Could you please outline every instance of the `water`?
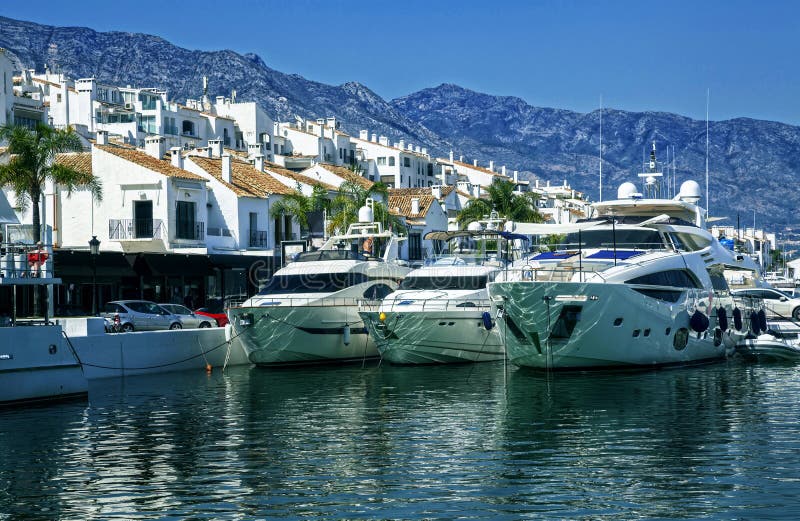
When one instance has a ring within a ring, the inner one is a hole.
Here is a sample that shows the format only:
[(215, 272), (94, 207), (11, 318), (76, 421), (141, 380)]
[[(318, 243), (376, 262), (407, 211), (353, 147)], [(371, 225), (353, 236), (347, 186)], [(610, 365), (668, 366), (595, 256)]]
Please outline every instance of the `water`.
[(494, 363), (443, 367), (349, 367), (279, 370), (240, 367), (210, 374), (194, 372), (114, 380), (92, 385), (88, 401), (0, 410), (0, 520), (24, 517), (42, 519), (279, 519), (492, 519), (553, 518), (588, 519), (675, 518), (746, 519), (800, 517), (800, 422), (800, 368), (790, 365), (748, 365), (731, 362), (697, 368), (631, 373), (544, 375)]

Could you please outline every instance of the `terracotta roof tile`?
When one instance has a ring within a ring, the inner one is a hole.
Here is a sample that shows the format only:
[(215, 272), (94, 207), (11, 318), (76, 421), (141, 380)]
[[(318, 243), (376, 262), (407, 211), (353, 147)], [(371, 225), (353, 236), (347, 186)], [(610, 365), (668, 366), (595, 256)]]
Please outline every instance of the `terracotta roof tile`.
[(78, 153), (61, 153), (56, 155), (55, 159), (55, 163), (63, 165), (74, 169), (84, 175), (84, 181), (87, 181), (93, 177), (92, 166), (92, 156), (91, 152), (80, 152)]
[(291, 171), (273, 163), (265, 162), (265, 169), (278, 175), (289, 178), (304, 184), (312, 186), (319, 185), (330, 191), (336, 191), (339, 189), (334, 186), (316, 179)]
[[(431, 194), (416, 196), (395, 194), (395, 190), (389, 190), (388, 206), (389, 212), (394, 215), (398, 215), (408, 218), (424, 218), (432, 204), (436, 201)], [(412, 198), (419, 198), (419, 213), (411, 214)]]
[[(392, 190), (392, 194), (397, 195), (419, 196), (428, 195), (433, 195), (431, 187), (415, 187), (413, 188), (397, 188)], [(446, 197), (456, 188), (453, 186), (448, 186), (450, 185), (441, 187), (442, 198)]]
[(111, 154), (165, 176), (183, 179), (206, 181), (203, 177), (183, 169), (178, 168), (172, 165), (169, 161), (157, 159), (139, 150), (113, 145), (99, 145), (95, 144), (94, 146), (105, 152)]
[(293, 190), (277, 180), (268, 173), (264, 172), (258, 172), (250, 163), (231, 158), (231, 177), (232, 183), (228, 183), (222, 180), (222, 160), (218, 158), (211, 158), (199, 156), (190, 156), (189, 159), (230, 189), (239, 196), (252, 197), (266, 197), (270, 194), (276, 194), (285, 195), (293, 192)]
[(486, 168), (482, 167), (456, 160), (452, 161), (452, 164), (449, 159), (441, 158), (437, 158), (437, 162), (455, 165), (468, 168), (474, 170), (487, 174), (503, 178), (504, 179), (512, 179), (507, 175), (504, 176), (502, 173), (495, 172)]
[(369, 189), (373, 187), (375, 183), (364, 177), (357, 174), (348, 168), (327, 163), (323, 163), (319, 165), (337, 176), (347, 181), (356, 183), (367, 189)]

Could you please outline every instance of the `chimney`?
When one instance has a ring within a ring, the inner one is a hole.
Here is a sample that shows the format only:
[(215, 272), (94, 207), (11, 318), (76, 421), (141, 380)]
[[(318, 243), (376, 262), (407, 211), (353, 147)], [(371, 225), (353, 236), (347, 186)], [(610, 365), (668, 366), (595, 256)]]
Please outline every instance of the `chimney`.
[(421, 153), (424, 155), (428, 155), (427, 149), (426, 147), (422, 147), (421, 149)]
[(441, 185), (443, 186), (447, 186), (447, 173), (446, 169), (444, 165), (441, 165)]
[(380, 144), (388, 147), (389, 143), (388, 142), (388, 138), (385, 136), (380, 136), (379, 141)]
[(248, 153), (248, 157), (251, 157), (262, 153), (262, 147), (260, 143), (252, 143), (247, 145)]
[(541, 181), (537, 178), (536, 180), (535, 178), (535, 187), (538, 188), (539, 188), (539, 181)]
[(211, 158), (212, 156), (212, 148), (208, 146), (206, 147), (201, 148), (203, 149), (198, 149), (201, 151), (201, 155), (204, 157)]
[(494, 162), (495, 161), (491, 160), (489, 162), (489, 170), (493, 172), (494, 172)]
[(145, 152), (152, 157), (159, 159), (162, 159), (165, 153), (165, 138), (161, 136), (149, 136), (145, 138)]
[(403, 149), (404, 151), (405, 147), (405, 141), (401, 139), (399, 142), (398, 148)]
[(171, 157), (171, 164), (176, 167), (180, 169), (184, 168), (183, 162), (183, 158), (181, 154), (182, 149), (179, 147), (170, 147)]
[(231, 160), (230, 154), (226, 153), (221, 156), (221, 171), (222, 179), (226, 182), (230, 184), (232, 183)]
[(438, 200), (442, 198), (442, 186), (438, 185), (433, 185), (431, 188), (433, 197)]
[(501, 168), (501, 172), (503, 176), (507, 176), (506, 170), (506, 166), (504, 164)]
[(414, 148), (415, 153), (419, 154), (421, 153), (421, 149), (419, 145), (416, 145)]
[(377, 142), (377, 134), (373, 133), (372, 135), (371, 133), (371, 142)]
[(359, 139), (366, 141), (370, 140), (369, 139), (369, 134), (367, 130), (360, 130), (359, 135)]
[(218, 139), (208, 139), (208, 145), (211, 149), (212, 157), (221, 157), (223, 152), (223, 145), (222, 140)]
[(413, 152), (414, 147), (413, 146), (410, 142), (408, 145), (407, 143), (407, 150)]
[(454, 154), (452, 150), (450, 150), (449, 157), (450, 164), (454, 162)]
[(107, 145), (108, 143), (108, 132), (105, 130), (98, 130), (96, 134), (96, 144), (101, 145)]
[(262, 172), (263, 172), (264, 168), (264, 155), (259, 153), (253, 156), (254, 160), (254, 166), (257, 171)]
[(479, 184), (477, 184), (473, 186), (473, 194), (475, 198), (480, 198), (481, 194), (481, 185)]
[(518, 172), (519, 171), (515, 170), (513, 176), (514, 183), (518, 183)]
[(416, 197), (411, 199), (411, 214), (412, 216), (417, 215), (420, 213), (420, 209), (419, 204), (420, 200)]
[(479, 160), (475, 159), (473, 161), (473, 166), (476, 167), (478, 166), (478, 161)]

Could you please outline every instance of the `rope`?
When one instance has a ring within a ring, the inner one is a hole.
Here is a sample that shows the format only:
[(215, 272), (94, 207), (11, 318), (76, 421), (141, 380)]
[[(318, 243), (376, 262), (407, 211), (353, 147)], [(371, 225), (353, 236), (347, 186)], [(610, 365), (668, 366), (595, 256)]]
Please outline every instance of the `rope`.
[[(149, 366), (131, 367), (117, 367), (94, 364), (78, 361), (83, 366), (103, 369), (124, 371), (125, 370), (139, 370), (154, 369), (172, 366), (202, 357), (205, 358), (206, 354), (214, 351), (231, 343), (227, 340), (203, 352), (201, 347), (201, 353), (197, 355), (192, 356), (176, 361), (168, 363)], [(71, 347), (71, 343), (65, 332), (61, 331), (67, 339)], [(241, 332), (231, 337), (231, 340), (241, 335)], [(265, 315), (258, 319), (260, 321)]]

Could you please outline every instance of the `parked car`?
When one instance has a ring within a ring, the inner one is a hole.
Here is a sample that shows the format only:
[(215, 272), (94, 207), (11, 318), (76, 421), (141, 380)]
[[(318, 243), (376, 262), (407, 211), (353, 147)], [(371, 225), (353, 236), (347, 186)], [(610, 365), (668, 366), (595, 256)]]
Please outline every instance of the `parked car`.
[[(171, 313), (154, 302), (139, 300), (122, 300), (106, 303), (99, 315), (106, 319), (106, 324), (117, 322), (119, 330), (126, 332), (137, 330), (139, 331), (168, 329), (172, 330), (179, 329), (183, 327), (180, 317)], [(118, 316), (118, 321), (114, 319)]]
[(158, 305), (175, 315), (179, 316), (182, 324), (184, 328), (209, 328), (216, 324), (212, 318), (204, 315), (198, 315), (185, 306), (180, 304), (161, 303)]
[(225, 313), (222, 301), (219, 299), (210, 299), (205, 307), (194, 310), (196, 314), (212, 318), (216, 321), (217, 325), (221, 327), (226, 325), (229, 321), (227, 316)]
[(748, 288), (732, 290), (731, 293), (735, 298), (742, 298), (761, 299), (764, 305), (765, 311), (768, 317), (777, 318), (793, 318), (800, 321), (800, 298), (794, 298), (780, 290), (772, 288)]

